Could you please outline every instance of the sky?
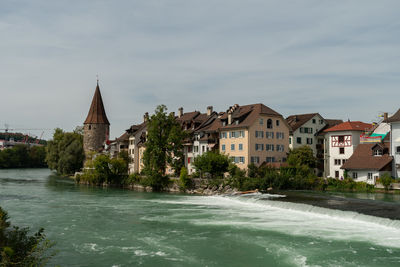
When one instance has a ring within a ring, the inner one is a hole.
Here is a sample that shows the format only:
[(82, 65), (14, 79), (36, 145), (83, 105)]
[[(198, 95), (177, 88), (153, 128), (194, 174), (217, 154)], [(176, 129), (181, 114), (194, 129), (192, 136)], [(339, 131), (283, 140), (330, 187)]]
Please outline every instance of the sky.
[(338, 0), (276, 0), (195, 0), (107, 0), (101, 1), (77, 0), (0, 0), (0, 128), (23, 129), (19, 131), (39, 136), (44, 128), (44, 138), (49, 139), (56, 126), (70, 132), (77, 126), (81, 126), (87, 115), (96, 85), (97, 74), (110, 126), (111, 138), (119, 137), (130, 125), (141, 123), (145, 112), (153, 112), (157, 105), (165, 103), (170, 113), (182, 106), (185, 112), (197, 110), (205, 112), (207, 106), (213, 106), (215, 111), (225, 111), (234, 104), (263, 103), (286, 117), (293, 114), (318, 112), (327, 119), (360, 120), (366, 122), (377, 121), (383, 112), (394, 113), (400, 106), (400, 21), (399, 17), (400, 1)]

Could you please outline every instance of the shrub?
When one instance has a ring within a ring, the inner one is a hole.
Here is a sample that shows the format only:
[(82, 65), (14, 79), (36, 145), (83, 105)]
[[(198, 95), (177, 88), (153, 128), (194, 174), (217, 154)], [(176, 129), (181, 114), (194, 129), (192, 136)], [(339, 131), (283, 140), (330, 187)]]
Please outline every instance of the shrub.
[(380, 178), (380, 182), (384, 187), (387, 192), (391, 186), (392, 182), (392, 177), (387, 173), (383, 174)]
[(182, 191), (184, 191), (190, 187), (192, 186), (192, 181), (188, 175), (188, 172), (186, 168), (184, 167), (182, 167), (180, 171), (179, 186)]

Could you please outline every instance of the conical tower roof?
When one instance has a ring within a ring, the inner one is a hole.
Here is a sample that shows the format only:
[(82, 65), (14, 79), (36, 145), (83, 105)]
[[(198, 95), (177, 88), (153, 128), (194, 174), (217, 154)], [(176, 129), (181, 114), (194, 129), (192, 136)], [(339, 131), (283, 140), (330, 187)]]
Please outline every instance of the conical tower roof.
[(110, 124), (107, 118), (102, 99), (100, 91), (98, 81), (97, 84), (94, 96), (89, 110), (88, 115), (84, 123), (85, 124), (105, 124), (110, 125)]

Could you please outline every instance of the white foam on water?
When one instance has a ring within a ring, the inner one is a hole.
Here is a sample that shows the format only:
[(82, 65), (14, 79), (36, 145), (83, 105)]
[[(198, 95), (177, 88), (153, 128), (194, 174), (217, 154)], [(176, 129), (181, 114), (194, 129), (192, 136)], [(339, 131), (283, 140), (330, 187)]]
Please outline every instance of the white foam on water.
[[(294, 235), (318, 238), (326, 240), (344, 240), (368, 242), (379, 245), (400, 248), (400, 221), (360, 214), (355, 212), (337, 210), (317, 207), (310, 205), (287, 202), (266, 200), (263, 194), (258, 194), (254, 197), (228, 196), (192, 196), (184, 197), (179, 200), (159, 200), (159, 202), (173, 204), (203, 206), (206, 207), (207, 212), (212, 214), (212, 217), (187, 219), (191, 223), (197, 225), (219, 225), (246, 228), (253, 228), (284, 233)], [(172, 218), (155, 218), (158, 220), (169, 220)], [(271, 197), (267, 195), (266, 198)], [(175, 216), (174, 219), (179, 218)]]

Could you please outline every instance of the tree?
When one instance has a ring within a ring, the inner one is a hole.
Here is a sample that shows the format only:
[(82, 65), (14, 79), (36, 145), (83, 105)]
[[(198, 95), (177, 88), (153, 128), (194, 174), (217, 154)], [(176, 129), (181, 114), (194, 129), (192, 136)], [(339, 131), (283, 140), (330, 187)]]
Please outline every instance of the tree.
[(16, 226), (11, 227), (11, 223), (7, 220), (9, 219), (7, 212), (0, 207), (0, 266), (44, 266), (49, 259), (54, 255), (48, 250), (55, 244), (46, 239), (43, 228), (38, 231), (33, 235), (29, 237), (29, 228), (20, 228)]
[(53, 140), (49, 141), (47, 146), (47, 150), (46, 161), (50, 169), (56, 170), (60, 174), (65, 175), (69, 175), (73, 174), (78, 171), (82, 168), (84, 159), (83, 140), (83, 135), (78, 132), (65, 132), (57, 127), (53, 135)]
[(228, 156), (215, 152), (209, 151), (200, 156), (196, 157), (193, 164), (196, 169), (196, 171), (199, 171), (201, 175), (206, 174), (210, 174), (211, 178), (218, 177), (222, 177), (224, 173), (228, 171), (229, 164), (230, 160), (229, 160)]
[(149, 120), (147, 126), (147, 139), (145, 143), (146, 147), (143, 158), (144, 160), (144, 172), (146, 175), (147, 185), (151, 186), (154, 190), (161, 190), (169, 184), (169, 178), (165, 175), (167, 164), (174, 168), (175, 172), (179, 173), (180, 169), (183, 165), (183, 146), (182, 141), (185, 135), (180, 126), (172, 114), (168, 115), (166, 114), (167, 109), (165, 105), (158, 105), (154, 113)]
[(386, 192), (387, 191), (388, 191), (392, 183), (392, 176), (391, 178), (390, 174), (386, 173), (384, 174), (380, 177), (380, 181), (383, 186), (384, 186)]
[(288, 162), (289, 166), (296, 167), (306, 166), (310, 168), (311, 169), (315, 168), (316, 164), (316, 159), (313, 154), (313, 150), (308, 146), (304, 146), (306, 145), (296, 148), (290, 151), (288, 157)]
[(188, 175), (188, 171), (187, 171), (186, 167), (182, 167), (181, 171), (180, 172), (179, 186), (182, 191), (183, 191), (188, 188), (192, 186), (192, 181)]

